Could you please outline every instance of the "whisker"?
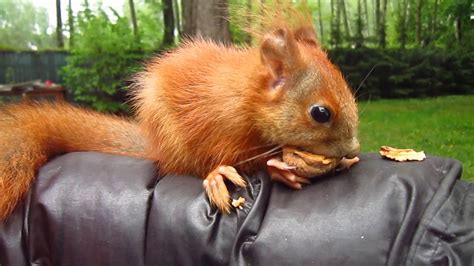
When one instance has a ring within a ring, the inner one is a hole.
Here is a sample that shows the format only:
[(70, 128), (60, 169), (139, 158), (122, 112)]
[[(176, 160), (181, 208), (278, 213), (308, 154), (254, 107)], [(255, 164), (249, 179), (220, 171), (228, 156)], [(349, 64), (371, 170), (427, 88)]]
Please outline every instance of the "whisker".
[(283, 147), (283, 145), (279, 145), (269, 150), (258, 155), (254, 156), (250, 158), (239, 162), (233, 165), (236, 166), (237, 166), (262, 157), (274, 155), (279, 153), (282, 151), (278, 151), (279, 149)]
[(363, 108), (359, 113), (359, 115), (362, 115), (363, 114), (367, 107), (370, 103), (371, 97), (370, 93), (369, 96), (369, 97), (364, 107)]
[(234, 164), (234, 166), (238, 166), (238, 165), (246, 163), (256, 159), (268, 157), (270, 157), (274, 155), (281, 154), (282, 152), (281, 150), (273, 152), (272, 153), (266, 154), (265, 155), (261, 154), (261, 156), (257, 157), (258, 156), (250, 158), (246, 160), (240, 162), (236, 164)]
[(369, 95), (370, 98), (371, 94), (369, 91), (367, 91), (361, 94), (356, 97), (356, 101), (359, 101), (363, 96), (368, 95)]
[(266, 155), (265, 157), (270, 157), (274, 155), (281, 154), (282, 152), (282, 150), (277, 150), (279, 151), (276, 151), (272, 153)]
[(243, 153), (255, 150), (262, 148), (270, 147), (276, 145), (274, 144), (264, 144), (266, 145), (261, 145), (253, 147), (249, 149), (241, 151), (240, 153)]
[(375, 64), (370, 70), (361, 82), (357, 89), (355, 90), (354, 94), (355, 96), (360, 89), (367, 79), (372, 73), (379, 64)]

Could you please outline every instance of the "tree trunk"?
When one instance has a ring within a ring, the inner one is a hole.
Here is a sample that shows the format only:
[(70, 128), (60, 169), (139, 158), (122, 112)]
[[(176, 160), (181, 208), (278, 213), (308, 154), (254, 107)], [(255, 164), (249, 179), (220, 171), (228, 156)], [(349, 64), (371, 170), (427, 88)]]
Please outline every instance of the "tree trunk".
[(345, 36), (347, 41), (350, 42), (351, 42), (351, 31), (349, 25), (347, 13), (346, 9), (345, 2), (344, 0), (338, 0), (340, 1), (340, 5), (341, 11), (343, 17), (344, 23)]
[(173, 0), (173, 9), (175, 20), (175, 28), (177, 29), (179, 37), (180, 36), (182, 36), (182, 25), (181, 14), (182, 16), (181, 10), (179, 4), (179, 0)]
[(136, 40), (139, 41), (138, 29), (136, 15), (134, 4), (134, 2), (133, 0), (129, 0), (130, 11), (131, 15), (133, 30), (134, 35)]
[(398, 6), (400, 19), (399, 26), (399, 38), (400, 46), (403, 50), (406, 46), (407, 38), (407, 21), (408, 11), (410, 7), (408, 0), (404, 0), (399, 3), (399, 8)]
[(435, 34), (437, 30), (437, 16), (438, 10), (439, 0), (433, 0), (435, 1), (434, 4), (432, 16), (432, 22), (431, 35), (435, 35)]
[(162, 0), (163, 14), (164, 27), (164, 31), (162, 45), (163, 48), (169, 47), (173, 45), (174, 43), (174, 37), (175, 21), (173, 9), (173, 1), (171, 0)]
[(457, 16), (455, 19), (455, 37), (458, 43), (460, 43), (462, 39), (462, 22), (461, 17)]
[(335, 20), (335, 12), (334, 1), (336, 0), (330, 0), (330, 9), (331, 13), (330, 28), (330, 45), (334, 47), (335, 45), (335, 40), (334, 42), (335, 33), (334, 35), (335, 27), (334, 28)]
[(428, 2), (427, 4), (429, 5), (432, 3), (431, 12), (428, 18), (427, 19), (428, 25), (426, 31), (427, 34), (425, 34), (423, 39), (424, 45), (427, 45), (436, 37), (434, 36), (435, 32), (434, 30), (435, 26), (435, 22), (437, 14), (436, 15), (437, 11), (438, 0), (433, 0), (433, 2)]
[(321, 0), (318, 0), (318, 12), (319, 24), (320, 34), (319, 39), (321, 44), (325, 43), (324, 42), (324, 35), (323, 26), (322, 13), (322, 9)]
[(421, 17), (423, 2), (423, 0), (417, 0), (416, 9), (416, 42), (418, 46), (421, 46), (421, 28), (422, 26), (421, 21)]
[(370, 36), (370, 32), (369, 28), (370, 24), (369, 21), (369, 17), (368, 4), (367, 0), (364, 0), (364, 8), (366, 20), (366, 36)]
[(375, 12), (374, 16), (375, 20), (375, 36), (377, 39), (380, 46), (380, 26), (381, 28), (380, 21), (380, 0), (375, 0), (374, 10)]
[(182, 0), (183, 14), (182, 18), (183, 20), (183, 35), (192, 37), (195, 36), (199, 36), (219, 42), (226, 43), (230, 43), (230, 34), (228, 16), (228, 0)]
[(382, 0), (382, 3), (380, 3), (380, 0), (375, 0), (375, 9), (376, 37), (377, 35), (378, 44), (380, 47), (385, 48), (386, 44), (386, 16), (387, 4), (387, 0)]
[(62, 25), (61, 6), (61, 2), (60, 0), (56, 0), (56, 11), (57, 25), (56, 29), (57, 37), (57, 46), (60, 48), (64, 48), (64, 42), (62, 29)]
[(331, 0), (331, 44), (334, 48), (338, 48), (340, 45), (341, 40), (340, 23), (340, 14), (339, 1), (337, 0)]
[(412, 26), (415, 24), (415, 2), (413, 2), (417, 0), (406, 0), (407, 5), (406, 14), (405, 26), (406, 36), (406, 44), (413, 43), (414, 43), (414, 39), (415, 33), (414, 34), (415, 29), (416, 28)]
[(72, 7), (71, 0), (69, 0), (68, 3), (68, 17), (69, 35), (69, 48), (72, 48), (74, 45), (74, 21)]
[(186, 38), (192, 35), (193, 37), (195, 25), (194, 27), (195, 22), (193, 4), (194, 0), (181, 0), (181, 4), (182, 10), (181, 15), (182, 30), (180, 33), (180, 37), (182, 38)]
[(357, 5), (357, 12), (356, 25), (356, 29), (354, 38), (355, 48), (359, 48), (363, 46), (364, 38), (363, 33), (364, 29), (363, 16), (362, 11), (361, 0), (358, 0)]
[(372, 29), (373, 33), (374, 43), (376, 43), (376, 39), (378, 35), (378, 12), (379, 1), (377, 0), (372, 0), (373, 18), (372, 17), (373, 25)]
[(386, 46), (386, 22), (387, 4), (387, 0), (382, 0), (382, 5), (381, 7), (382, 9), (380, 13), (380, 26), (379, 43), (381, 47), (385, 48)]

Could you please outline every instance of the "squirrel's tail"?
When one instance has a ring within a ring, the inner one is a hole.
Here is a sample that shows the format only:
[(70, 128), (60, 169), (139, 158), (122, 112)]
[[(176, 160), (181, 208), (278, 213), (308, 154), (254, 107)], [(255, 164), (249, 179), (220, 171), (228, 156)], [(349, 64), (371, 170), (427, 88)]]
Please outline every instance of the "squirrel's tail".
[(94, 151), (140, 157), (144, 157), (144, 141), (137, 125), (132, 121), (122, 118), (93, 112), (64, 104), (17, 104), (0, 107), (0, 221), (7, 217), (29, 189), (37, 170), (51, 157), (63, 153), (77, 151)]

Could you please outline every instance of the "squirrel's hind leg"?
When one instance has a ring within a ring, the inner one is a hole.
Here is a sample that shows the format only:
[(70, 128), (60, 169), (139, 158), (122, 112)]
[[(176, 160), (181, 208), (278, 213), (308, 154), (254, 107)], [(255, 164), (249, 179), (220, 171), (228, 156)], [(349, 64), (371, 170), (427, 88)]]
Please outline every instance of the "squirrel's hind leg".
[(238, 173), (236, 169), (230, 166), (219, 166), (211, 172), (206, 178), (203, 182), (203, 186), (205, 189), (209, 199), (210, 203), (218, 208), (221, 212), (226, 213), (231, 213), (230, 195), (224, 182), (224, 178), (230, 181), (234, 184), (240, 187), (245, 187), (246, 183), (244, 179)]

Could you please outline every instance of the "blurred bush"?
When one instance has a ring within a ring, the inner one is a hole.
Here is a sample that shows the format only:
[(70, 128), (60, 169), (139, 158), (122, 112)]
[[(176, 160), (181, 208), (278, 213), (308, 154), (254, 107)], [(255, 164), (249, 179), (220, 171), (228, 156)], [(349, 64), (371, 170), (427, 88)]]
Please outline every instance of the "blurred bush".
[(70, 48), (70, 54), (67, 59), (67, 64), (62, 70), (62, 74), (66, 87), (70, 89), (76, 102), (88, 105), (99, 111), (118, 112), (126, 112), (128, 108), (126, 104), (126, 89), (130, 78), (140, 67), (142, 60), (152, 53), (150, 49), (137, 40), (129, 24), (129, 18), (121, 17), (115, 12), (115, 16), (111, 18), (100, 9), (96, 12), (87, 9), (77, 15), (77, 28), (74, 34), (74, 46)]
[[(395, 98), (408, 98), (429, 97), (456, 94), (474, 94), (474, 50), (459, 48), (450, 50), (437, 48), (393, 49), (361, 48), (358, 49), (340, 49), (328, 51), (330, 57), (334, 63), (340, 67), (350, 85), (356, 90), (358, 99)], [(361, 82), (367, 77), (365, 81), (361, 86)], [(368, 73), (374, 68), (370, 75)]]
[[(449, 49), (428, 47), (423, 48), (401, 49), (361, 48), (356, 49), (348, 48), (333, 49), (328, 51), (330, 57), (335, 64), (339, 66), (351, 86), (356, 90), (358, 99), (426, 97), (454, 94), (474, 94), (474, 50), (460, 47)], [(68, 64), (61, 70), (65, 84), (72, 91), (75, 101), (88, 105), (99, 111), (122, 112), (127, 110), (126, 99), (126, 88), (132, 75), (141, 68), (141, 63), (155, 51), (157, 44), (150, 41), (144, 36), (135, 36), (129, 24), (129, 19), (116, 14), (112, 19), (104, 12), (100, 10), (94, 13), (87, 9), (77, 16), (77, 30), (74, 35), (74, 45), (71, 49), (68, 58)], [(151, 26), (142, 32), (152, 33), (162, 26), (152, 24), (153, 19), (149, 19)]]

